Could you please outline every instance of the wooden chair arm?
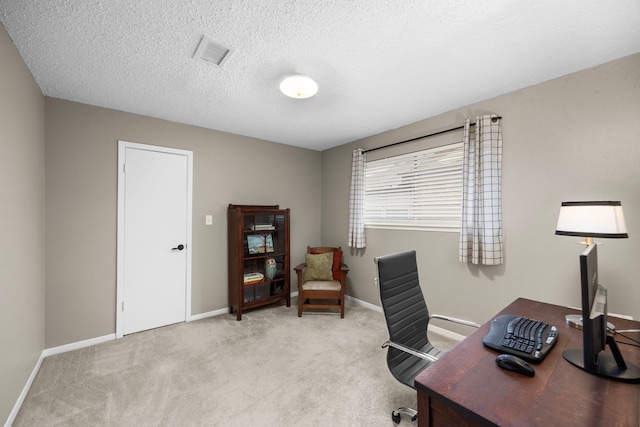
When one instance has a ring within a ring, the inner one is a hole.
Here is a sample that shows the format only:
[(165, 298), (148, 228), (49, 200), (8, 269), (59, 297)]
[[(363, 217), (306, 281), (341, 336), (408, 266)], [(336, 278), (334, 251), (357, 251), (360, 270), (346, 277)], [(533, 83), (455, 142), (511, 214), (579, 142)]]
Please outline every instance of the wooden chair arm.
[(306, 263), (302, 263), (295, 267), (294, 266), (294, 271), (296, 271), (298, 273), (302, 271), (306, 266)]

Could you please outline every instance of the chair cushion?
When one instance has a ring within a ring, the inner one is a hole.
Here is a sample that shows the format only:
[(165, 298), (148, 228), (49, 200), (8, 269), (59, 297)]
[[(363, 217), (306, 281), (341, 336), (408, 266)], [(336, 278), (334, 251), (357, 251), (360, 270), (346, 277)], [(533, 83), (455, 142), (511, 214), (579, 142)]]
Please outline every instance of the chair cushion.
[(304, 277), (305, 282), (313, 280), (326, 280), (330, 281), (333, 280), (332, 268), (333, 258), (333, 253), (329, 252), (330, 253), (318, 254), (306, 254), (305, 263), (306, 261), (306, 267)]
[(313, 281), (308, 281), (303, 284), (303, 290), (323, 290), (336, 291), (340, 291), (341, 287), (340, 281), (333, 280), (329, 281), (319, 281), (311, 280)]
[[(335, 280), (341, 280), (341, 264), (343, 253), (343, 251), (336, 251), (334, 253), (333, 251), (332, 273), (334, 281)], [(320, 252), (315, 252), (312, 250), (311, 254), (317, 254)]]

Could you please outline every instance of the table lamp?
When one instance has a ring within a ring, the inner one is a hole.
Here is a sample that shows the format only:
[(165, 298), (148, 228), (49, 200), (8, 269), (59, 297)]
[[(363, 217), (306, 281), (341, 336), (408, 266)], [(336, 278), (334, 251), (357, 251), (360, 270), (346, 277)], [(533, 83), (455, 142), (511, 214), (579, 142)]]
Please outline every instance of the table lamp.
[(628, 238), (623, 212), (620, 201), (582, 201), (578, 202), (562, 202), (555, 235), (578, 236), (586, 238), (585, 242), (579, 242), (587, 245), (593, 243), (593, 238)]
[[(577, 243), (587, 245), (594, 243), (593, 238), (629, 238), (620, 201), (580, 201), (578, 202), (562, 202), (555, 234), (557, 235), (585, 237), (585, 241)], [(582, 329), (582, 315), (566, 315), (566, 322), (575, 328)], [(608, 328), (614, 329), (616, 327), (608, 322)]]

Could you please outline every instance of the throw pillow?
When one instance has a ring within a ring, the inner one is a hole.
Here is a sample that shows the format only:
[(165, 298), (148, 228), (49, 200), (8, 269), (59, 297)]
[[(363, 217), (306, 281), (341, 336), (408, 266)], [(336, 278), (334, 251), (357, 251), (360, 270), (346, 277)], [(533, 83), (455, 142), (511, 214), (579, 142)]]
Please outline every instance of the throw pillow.
[(304, 277), (305, 282), (312, 280), (333, 280), (332, 268), (333, 260), (333, 253), (327, 253), (323, 254), (306, 254), (306, 267)]
[[(342, 251), (336, 251), (338, 252), (333, 252), (332, 273), (333, 279), (338, 281), (341, 280), (341, 261), (343, 253)], [(312, 250), (311, 254), (317, 254), (320, 252), (316, 252)]]

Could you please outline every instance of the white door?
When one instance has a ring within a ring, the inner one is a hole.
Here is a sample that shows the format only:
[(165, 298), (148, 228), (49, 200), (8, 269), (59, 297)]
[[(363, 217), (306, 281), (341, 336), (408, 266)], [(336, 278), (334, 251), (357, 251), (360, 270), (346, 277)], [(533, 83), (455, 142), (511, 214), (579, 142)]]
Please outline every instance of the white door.
[(124, 335), (187, 320), (190, 304), (191, 178), (192, 152), (130, 143), (120, 141), (119, 150), (118, 259), (117, 336)]

